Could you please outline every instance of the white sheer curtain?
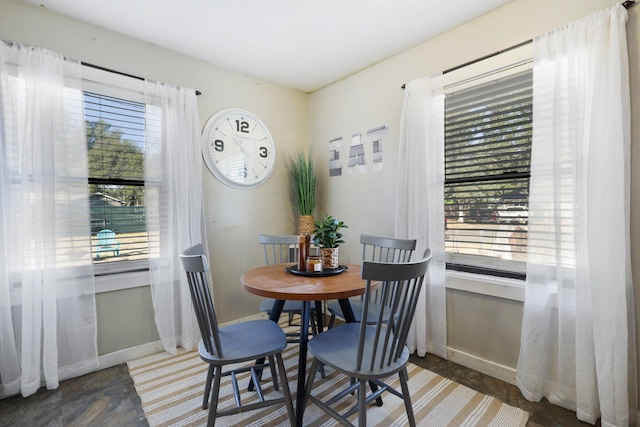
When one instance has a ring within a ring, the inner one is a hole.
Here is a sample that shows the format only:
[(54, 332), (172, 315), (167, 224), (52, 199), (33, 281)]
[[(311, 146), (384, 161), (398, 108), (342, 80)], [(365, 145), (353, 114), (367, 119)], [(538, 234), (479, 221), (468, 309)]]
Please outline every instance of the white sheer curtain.
[(203, 211), (202, 162), (200, 147), (200, 125), (195, 91), (155, 82), (145, 82), (145, 94), (147, 109), (147, 136), (145, 158), (145, 192), (150, 253), (149, 257), (152, 295), (156, 324), (165, 350), (175, 355), (177, 345), (189, 350), (196, 347), (200, 337), (184, 272), (179, 257), (181, 251), (197, 243), (207, 246)]
[(628, 65), (625, 29), (627, 14), (622, 6), (614, 6), (535, 39), (533, 131), (529, 216), (527, 277), (521, 347), (517, 370), (517, 383), (525, 397), (536, 402), (545, 397), (553, 403), (575, 410), (579, 419), (593, 424), (601, 414), (603, 426), (625, 426), (633, 423), (637, 401), (634, 314), (630, 256), (629, 198), (630, 194), (630, 119)]
[(407, 344), (411, 352), (416, 351), (419, 356), (424, 356), (427, 352), (446, 358), (446, 304), (444, 234), (444, 97), (441, 75), (416, 79), (406, 85), (404, 103), (401, 118), (396, 212), (395, 236), (399, 238), (414, 238), (418, 240), (415, 259), (423, 254), (426, 248), (431, 248), (433, 255), (429, 268), (426, 283), (419, 301)]
[(25, 396), (33, 394), (44, 383), (48, 389), (57, 388), (60, 380), (90, 372), (98, 368), (96, 335), (95, 290), (91, 250), (87, 172), (87, 160), (79, 64), (47, 50), (0, 42), (0, 198), (0, 397), (21, 393)]

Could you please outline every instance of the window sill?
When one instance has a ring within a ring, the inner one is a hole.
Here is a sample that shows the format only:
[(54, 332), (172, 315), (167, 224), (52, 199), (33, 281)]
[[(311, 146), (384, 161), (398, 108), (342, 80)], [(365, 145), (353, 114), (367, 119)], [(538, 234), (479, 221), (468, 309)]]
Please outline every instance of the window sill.
[(100, 275), (95, 277), (95, 281), (96, 293), (101, 293), (146, 286), (150, 286), (149, 270), (140, 271), (120, 273)]
[(525, 295), (525, 290), (524, 281), (516, 279), (505, 278), (478, 274), (449, 270), (446, 271), (446, 288), (458, 290), (491, 296), (506, 299), (523, 302)]

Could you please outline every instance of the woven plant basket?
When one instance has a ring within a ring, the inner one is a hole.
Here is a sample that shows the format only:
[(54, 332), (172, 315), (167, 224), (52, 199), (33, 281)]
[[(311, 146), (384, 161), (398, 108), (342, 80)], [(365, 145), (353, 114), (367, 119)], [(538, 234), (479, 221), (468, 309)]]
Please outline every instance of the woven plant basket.
[(321, 248), (322, 255), (323, 269), (335, 269), (339, 267), (338, 260), (338, 253), (339, 248)]
[(299, 219), (298, 226), (298, 234), (307, 234), (311, 235), (315, 231), (314, 218), (312, 215), (301, 215)]

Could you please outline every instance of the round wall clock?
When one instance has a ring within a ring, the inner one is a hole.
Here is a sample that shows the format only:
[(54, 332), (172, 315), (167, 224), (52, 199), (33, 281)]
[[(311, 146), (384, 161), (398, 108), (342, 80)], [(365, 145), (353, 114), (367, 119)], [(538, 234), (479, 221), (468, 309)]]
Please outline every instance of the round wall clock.
[(275, 147), (273, 139), (266, 125), (255, 115), (245, 110), (234, 108), (229, 108), (220, 111), (213, 115), (207, 122), (203, 131), (203, 157), (207, 166), (213, 175), (222, 182), (232, 187), (243, 189), (253, 188), (261, 184), (268, 178), (272, 171), (275, 163)]

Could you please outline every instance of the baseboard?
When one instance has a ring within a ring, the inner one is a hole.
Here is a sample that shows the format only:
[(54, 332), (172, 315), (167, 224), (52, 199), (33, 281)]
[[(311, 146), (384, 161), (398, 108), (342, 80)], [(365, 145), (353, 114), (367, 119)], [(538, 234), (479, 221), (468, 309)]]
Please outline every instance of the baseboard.
[(237, 319), (219, 324), (219, 327), (223, 327), (229, 325), (243, 322), (247, 321), (254, 320), (268, 319), (268, 315), (265, 313), (259, 313), (257, 314), (256, 314)]
[(510, 384), (515, 385), (516, 377), (516, 370), (513, 368), (487, 360), (472, 354), (448, 347), (447, 350), (448, 360), (463, 366), (473, 369), (482, 373), (498, 379)]
[[(163, 346), (160, 340), (125, 349), (103, 355), (98, 356), (99, 369), (104, 369), (118, 365), (133, 360), (153, 354), (161, 352), (164, 350)], [(259, 313), (254, 315), (219, 324), (220, 327), (250, 320), (265, 319), (269, 317), (264, 313)]]
[(99, 369), (104, 369), (128, 362), (128, 361), (133, 360), (153, 354), (158, 353), (164, 350), (163, 346), (160, 340), (156, 341), (129, 348), (98, 356)]
[[(447, 349), (448, 360), (511, 384), (515, 384), (516, 374), (516, 369), (490, 361), (469, 353), (449, 347)], [(99, 365), (99, 369), (104, 369), (118, 365), (133, 360), (163, 351), (162, 344), (160, 340), (98, 356)], [(264, 312), (219, 324), (221, 326), (228, 325), (251, 320), (264, 319), (268, 318)], [(637, 418), (640, 419), (640, 411)]]

